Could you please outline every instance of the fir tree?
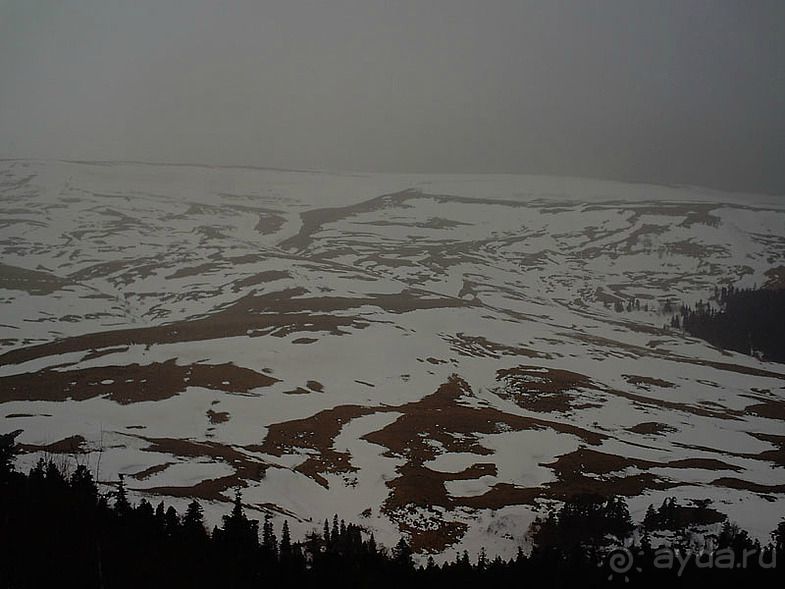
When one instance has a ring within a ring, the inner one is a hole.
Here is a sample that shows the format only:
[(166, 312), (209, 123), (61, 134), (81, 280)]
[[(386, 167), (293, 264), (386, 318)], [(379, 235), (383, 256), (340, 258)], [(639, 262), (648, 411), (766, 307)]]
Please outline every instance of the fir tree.
[(117, 489), (114, 508), (118, 515), (122, 516), (127, 515), (130, 511), (130, 504), (127, 497), (127, 493), (123, 474), (119, 474), (119, 478), (118, 489)]
[(203, 510), (200, 504), (195, 499), (188, 505), (182, 521), (182, 529), (190, 538), (202, 538), (206, 537), (206, 531), (204, 523)]
[(286, 519), (283, 524), (281, 535), (280, 548), (280, 558), (282, 562), (291, 560), (292, 556), (292, 548), (289, 527)]

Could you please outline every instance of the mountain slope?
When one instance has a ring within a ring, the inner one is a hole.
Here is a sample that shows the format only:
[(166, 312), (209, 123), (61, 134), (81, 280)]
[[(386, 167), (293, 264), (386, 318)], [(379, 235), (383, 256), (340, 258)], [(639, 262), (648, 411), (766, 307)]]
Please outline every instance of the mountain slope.
[(364, 524), (389, 545), (404, 531), (418, 550), (441, 553), (466, 548), (511, 555), (530, 522), (553, 501), (585, 491), (628, 496), (634, 517), (667, 496), (712, 500), (712, 506), (763, 538), (785, 509), (785, 367), (715, 348), (665, 326), (669, 306), (706, 300), (717, 286), (764, 284), (785, 258), (785, 207), (770, 199), (681, 188), (516, 176), (343, 175), (254, 169), (112, 163), (0, 161), (2, 334), (0, 344), (0, 424), (22, 430), (29, 463), (38, 451), (79, 453), (109, 486), (123, 473), (137, 494), (203, 498), (213, 519), (225, 510), (233, 488), (242, 485), (248, 506), (289, 519), (294, 528), (308, 529), (334, 513)]

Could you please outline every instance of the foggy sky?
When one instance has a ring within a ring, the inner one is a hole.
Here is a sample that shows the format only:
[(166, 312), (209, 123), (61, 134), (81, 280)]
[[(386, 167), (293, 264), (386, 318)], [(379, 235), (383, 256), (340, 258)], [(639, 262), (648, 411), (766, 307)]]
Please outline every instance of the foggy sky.
[(0, 0), (0, 157), (167, 161), (340, 170), (434, 172), (520, 172), (705, 185), (726, 189), (785, 194), (785, 1), (770, 1), (510, 1), (247, 0)]

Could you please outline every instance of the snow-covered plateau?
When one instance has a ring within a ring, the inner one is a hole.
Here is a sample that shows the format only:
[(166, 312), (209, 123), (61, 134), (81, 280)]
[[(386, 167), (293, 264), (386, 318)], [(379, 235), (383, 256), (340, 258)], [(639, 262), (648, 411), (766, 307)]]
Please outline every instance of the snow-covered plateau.
[(465, 549), (510, 557), (523, 544), (529, 524), (568, 495), (585, 492), (625, 496), (637, 522), (651, 502), (711, 499), (711, 506), (764, 541), (785, 511), (785, 366), (721, 350), (669, 327), (668, 307), (710, 299), (718, 286), (763, 286), (785, 276), (785, 201), (773, 197), (725, 193), (702, 189), (535, 176), (347, 174), (226, 167), (130, 163), (3, 160), (0, 168), (0, 433), (22, 429), (20, 468), (28, 468), (42, 454), (89, 464), (107, 492), (122, 474), (134, 497), (182, 505), (195, 496), (215, 524), (239, 487), (252, 516), (273, 515), (277, 529), (286, 518), (295, 535), (306, 533), (334, 514), (365, 527), (388, 546), (404, 534), (418, 552), (448, 558)]

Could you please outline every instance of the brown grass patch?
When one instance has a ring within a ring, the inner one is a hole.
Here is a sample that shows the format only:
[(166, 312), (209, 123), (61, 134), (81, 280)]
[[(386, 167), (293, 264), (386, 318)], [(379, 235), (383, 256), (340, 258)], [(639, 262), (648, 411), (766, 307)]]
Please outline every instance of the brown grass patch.
[(255, 286), (262, 284), (267, 284), (279, 280), (285, 279), (290, 277), (289, 273), (285, 271), (273, 270), (265, 271), (237, 280), (232, 283), (233, 290), (236, 292), (243, 288)]
[(767, 442), (775, 446), (775, 449), (764, 451), (754, 456), (756, 459), (765, 460), (771, 462), (781, 467), (785, 467), (785, 436), (781, 435), (758, 433), (748, 433), (753, 437), (759, 440)]
[(135, 489), (136, 492), (158, 495), (162, 495), (174, 497), (201, 499), (207, 501), (224, 501), (229, 498), (223, 494), (227, 490), (233, 488), (245, 486), (245, 481), (236, 474), (214, 479), (208, 479), (190, 486), (162, 486), (146, 489)]
[(742, 365), (705, 360), (685, 358), (686, 357), (670, 357), (676, 361), (690, 363), (698, 365), (711, 367), (718, 370), (734, 372), (740, 374), (785, 380), (785, 374), (774, 372), (768, 370)]
[(781, 494), (785, 493), (785, 484), (773, 485), (767, 485), (755, 483), (736, 478), (728, 477), (723, 477), (715, 480), (710, 483), (714, 486), (722, 487), (753, 492), (759, 494)]
[[(472, 479), (496, 474), (495, 465), (487, 463), (477, 463), (457, 473), (438, 472), (423, 465), (444, 452), (469, 452), (484, 457), (493, 452), (480, 444), (478, 434), (548, 428), (576, 436), (591, 444), (600, 444), (606, 436), (567, 424), (510, 414), (491, 408), (462, 405), (461, 398), (473, 396), (469, 384), (454, 375), (433, 393), (417, 401), (398, 406), (365, 407), (348, 405), (322, 411), (308, 418), (271, 425), (263, 444), (252, 449), (278, 456), (288, 452), (309, 452), (308, 459), (296, 469), (326, 487), (325, 473), (346, 473), (354, 470), (349, 453), (334, 450), (334, 440), (346, 423), (355, 418), (376, 413), (393, 412), (402, 414), (395, 421), (379, 430), (366, 434), (362, 439), (386, 448), (385, 455), (404, 458), (406, 462), (397, 469), (397, 476), (386, 483), (391, 492), (382, 506), (382, 511), (395, 520), (410, 507), (442, 507), (448, 510), (460, 507), (497, 508), (501, 501), (529, 502), (537, 493), (507, 485), (497, 485), (480, 497), (455, 497), (446, 492), (445, 482)], [(421, 530), (400, 519), (400, 528), (408, 530), (416, 546), (433, 546), (442, 542), (454, 542), (457, 527), (448, 522), (450, 533)]]
[(635, 375), (622, 375), (627, 381), (629, 383), (644, 389), (648, 390), (651, 386), (655, 386), (665, 388), (671, 388), (675, 386), (675, 384), (665, 380), (651, 377)]
[(520, 366), (497, 371), (496, 380), (504, 382), (504, 388), (495, 391), (496, 395), (503, 399), (511, 400), (524, 409), (537, 412), (566, 412), (571, 408), (574, 397), (570, 392), (585, 389), (596, 389), (590, 379), (584, 375), (564, 370), (545, 368), (534, 366)]
[(490, 488), (486, 493), (478, 496), (462, 497), (460, 501), (461, 505), (466, 507), (482, 509), (499, 509), (510, 505), (533, 504), (536, 499), (542, 496), (543, 490), (540, 488), (526, 488), (507, 483), (497, 483)]
[(677, 431), (677, 429), (671, 426), (657, 422), (642, 422), (626, 430), (634, 433), (646, 435), (663, 435)]
[(549, 358), (549, 355), (521, 347), (511, 346), (490, 341), (481, 336), (470, 336), (460, 332), (453, 337), (444, 338), (451, 344), (451, 349), (463, 356), (474, 357), (493, 358), (498, 359), (504, 356), (513, 356), (535, 358)]
[(4, 263), (0, 263), (0, 288), (15, 290), (20, 290), (32, 295), (48, 295), (69, 285), (73, 284), (70, 280), (64, 279), (50, 273), (13, 266)]
[(46, 369), (33, 373), (0, 377), (0, 402), (24, 400), (50, 401), (83, 400), (104, 396), (120, 404), (167, 399), (185, 391), (190, 385), (216, 390), (247, 393), (256, 388), (270, 386), (279, 380), (264, 374), (231, 364), (210, 365), (204, 364), (177, 365), (173, 359), (162, 363), (154, 363), (146, 365), (105, 366), (71, 370), (58, 370)]
[(231, 446), (209, 441), (200, 442), (167, 438), (150, 438), (138, 436), (149, 443), (142, 451), (169, 454), (173, 456), (189, 459), (205, 457), (217, 462), (224, 462), (234, 469), (234, 474), (214, 479), (208, 479), (191, 486), (164, 486), (138, 490), (147, 493), (180, 497), (192, 497), (208, 500), (227, 500), (223, 492), (233, 487), (246, 486), (245, 481), (261, 481), (270, 465), (266, 462), (253, 458)]
[(785, 420), (785, 401), (769, 399), (761, 403), (748, 406), (745, 409), (746, 412), (757, 416), (777, 420)]
[(670, 411), (679, 411), (699, 416), (732, 420), (737, 420), (741, 418), (744, 413), (723, 407), (715, 410), (702, 406), (688, 405), (672, 401), (627, 392), (616, 389), (606, 389), (606, 393), (628, 399), (638, 405), (645, 406), (649, 406), (666, 409)]
[(601, 475), (623, 470), (630, 467), (635, 467), (642, 470), (647, 470), (653, 468), (675, 468), (717, 470), (729, 470), (740, 471), (739, 467), (715, 459), (699, 458), (690, 458), (661, 462), (639, 459), (622, 457), (618, 455), (608, 454), (590, 449), (583, 448), (571, 453), (560, 456), (555, 465), (554, 470), (558, 473), (567, 473), (573, 470)]
[(333, 446), (335, 437), (339, 434), (344, 424), (360, 416), (376, 413), (376, 409), (358, 406), (348, 405), (325, 410), (307, 418), (270, 425), (264, 441), (261, 445), (251, 447), (256, 451), (276, 456), (281, 456), (286, 453), (297, 453), (305, 451), (312, 451), (305, 462), (298, 466), (295, 470), (311, 478), (324, 487), (328, 487), (327, 479), (322, 474), (327, 473), (341, 474), (357, 470), (350, 464), (350, 455), (346, 452), (336, 451)]
[(469, 526), (463, 522), (449, 521), (435, 518), (429, 521), (430, 527), (419, 526), (403, 521), (399, 525), (400, 531), (408, 535), (410, 545), (413, 551), (419, 553), (441, 553), (450, 546), (460, 541)]
[(42, 445), (30, 444), (18, 444), (18, 448), (24, 452), (42, 452), (54, 454), (81, 454), (87, 452), (87, 442), (83, 436), (79, 435), (74, 435), (51, 443)]
[[(678, 483), (661, 479), (652, 473), (643, 473), (625, 476), (609, 476), (631, 468), (646, 470), (657, 468), (678, 468), (739, 471), (741, 468), (713, 459), (693, 458), (662, 462), (624, 457), (585, 448), (581, 448), (575, 451), (559, 456), (554, 462), (543, 465), (553, 469), (559, 480), (546, 484), (547, 490), (543, 495), (561, 499), (583, 493), (591, 493), (606, 497), (615, 495), (630, 496), (637, 496), (647, 489), (665, 489), (681, 485)], [(595, 479), (586, 474), (598, 475)]]
[(690, 257), (703, 259), (715, 256), (720, 256), (728, 252), (725, 247), (699, 243), (691, 239), (679, 241), (666, 244), (666, 249), (669, 254), (674, 255), (682, 255)]
[(213, 425), (217, 425), (226, 422), (230, 420), (230, 414), (227, 412), (217, 412), (211, 409), (209, 409), (206, 413), (210, 423)]
[(286, 249), (304, 250), (310, 245), (313, 234), (321, 230), (323, 225), (335, 222), (350, 216), (399, 205), (408, 199), (418, 197), (420, 193), (410, 190), (384, 195), (352, 205), (341, 207), (315, 209), (303, 212), (300, 216), (302, 223), (300, 230), (297, 235), (288, 238), (280, 243), (279, 247)]
[(145, 480), (148, 478), (166, 470), (170, 466), (176, 463), (172, 462), (167, 462), (162, 464), (152, 466), (130, 475), (132, 477), (137, 480)]
[(764, 273), (767, 279), (764, 288), (779, 290), (785, 288), (785, 266), (778, 266), (769, 269)]
[(338, 313), (366, 306), (375, 306), (393, 313), (403, 313), (423, 309), (457, 307), (466, 305), (465, 301), (407, 290), (392, 294), (380, 294), (362, 298), (340, 297), (303, 297), (308, 291), (298, 288), (264, 294), (248, 294), (223, 309), (204, 317), (157, 326), (108, 331), (82, 335), (9, 351), (0, 356), (0, 365), (15, 364), (52, 355), (136, 344), (148, 345), (209, 340), (240, 336), (270, 335), (284, 337), (297, 332), (325, 332), (337, 335), (344, 334), (343, 328), (361, 329), (369, 324), (359, 317), (345, 316)]

